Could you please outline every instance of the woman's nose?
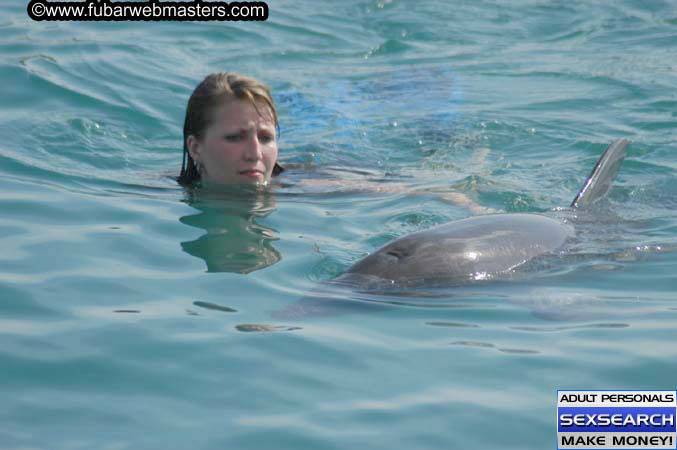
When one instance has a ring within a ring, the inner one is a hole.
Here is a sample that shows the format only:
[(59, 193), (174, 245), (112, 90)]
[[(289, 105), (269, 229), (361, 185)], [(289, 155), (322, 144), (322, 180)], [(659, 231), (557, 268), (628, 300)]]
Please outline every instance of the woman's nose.
[(257, 161), (262, 159), (262, 154), (261, 147), (260, 143), (256, 134), (252, 134), (247, 140), (245, 152), (244, 154), (245, 160), (252, 161)]

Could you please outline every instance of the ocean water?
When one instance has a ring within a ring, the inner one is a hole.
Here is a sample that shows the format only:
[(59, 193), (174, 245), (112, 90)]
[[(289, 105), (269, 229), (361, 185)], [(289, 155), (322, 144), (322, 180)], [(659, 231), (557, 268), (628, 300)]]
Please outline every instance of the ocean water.
[[(33, 22), (26, 14), (26, 1), (12, 0), (0, 4), (0, 244), (0, 448), (5, 449), (541, 449), (556, 446), (556, 389), (674, 389), (677, 372), (677, 162), (677, 7), (670, 1), (446, 1), (440, 0), (270, 1), (267, 22)], [(607, 144), (620, 136), (633, 141), (610, 196), (579, 220), (577, 241), (517, 279), (438, 290), (367, 296), (346, 289), (335, 294), (350, 306), (340, 309), (295, 307), (354, 262), (393, 238), (475, 213), (444, 198), (444, 192), (462, 192), (483, 207), (501, 211), (551, 214), (569, 204)], [(277, 187), (254, 198), (182, 190), (170, 177), (180, 166), (183, 114), (191, 90), (208, 72), (238, 70), (270, 84), (281, 116), (280, 160), (291, 167)]]

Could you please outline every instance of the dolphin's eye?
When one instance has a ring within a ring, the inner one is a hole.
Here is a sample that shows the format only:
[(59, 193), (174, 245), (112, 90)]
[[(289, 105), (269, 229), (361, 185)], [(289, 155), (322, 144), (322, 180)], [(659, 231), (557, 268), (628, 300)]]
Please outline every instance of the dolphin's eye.
[(399, 251), (394, 249), (392, 250), (390, 250), (385, 254), (396, 257), (397, 259), (401, 259), (405, 256)]

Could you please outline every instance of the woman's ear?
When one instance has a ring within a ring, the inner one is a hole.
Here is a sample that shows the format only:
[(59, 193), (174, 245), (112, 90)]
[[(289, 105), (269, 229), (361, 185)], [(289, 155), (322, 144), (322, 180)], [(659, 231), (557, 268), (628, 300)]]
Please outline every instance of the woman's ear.
[(187, 137), (186, 143), (189, 153), (191, 157), (196, 163), (200, 163), (200, 145), (197, 138), (192, 134)]

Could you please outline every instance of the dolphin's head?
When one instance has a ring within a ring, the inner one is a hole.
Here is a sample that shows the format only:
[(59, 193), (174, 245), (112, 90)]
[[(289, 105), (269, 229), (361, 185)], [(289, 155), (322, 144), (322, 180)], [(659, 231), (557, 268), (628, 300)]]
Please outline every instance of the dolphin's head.
[(347, 270), (347, 274), (357, 274), (399, 282), (444, 280), (454, 283), (488, 279), (498, 275), (511, 273), (515, 268), (536, 257), (558, 249), (573, 233), (571, 227), (548, 217), (532, 214), (500, 214), (471, 217), (407, 235), (390, 243), (359, 261)]
[(410, 255), (395, 248), (388, 250), (384, 248), (363, 258), (348, 269), (347, 273), (356, 273), (366, 275), (371, 275), (389, 279), (396, 279), (395, 274), (401, 272), (401, 265), (403, 259)]
[[(362, 259), (349, 268), (346, 273), (355, 273), (363, 275), (370, 275), (384, 279), (401, 281), (425, 278), (433, 278), (450, 273), (450, 264), (457, 265), (465, 262), (463, 257), (458, 256), (463, 254), (465, 246), (462, 241), (445, 242), (444, 249), (440, 249), (440, 242), (435, 240), (421, 239), (414, 235), (410, 235), (392, 242)], [(458, 272), (458, 268), (452, 272)]]

